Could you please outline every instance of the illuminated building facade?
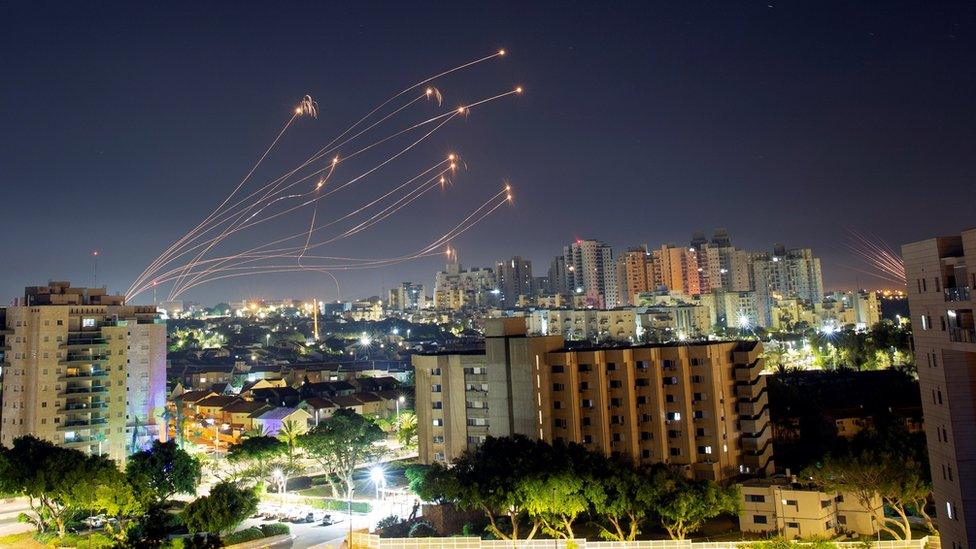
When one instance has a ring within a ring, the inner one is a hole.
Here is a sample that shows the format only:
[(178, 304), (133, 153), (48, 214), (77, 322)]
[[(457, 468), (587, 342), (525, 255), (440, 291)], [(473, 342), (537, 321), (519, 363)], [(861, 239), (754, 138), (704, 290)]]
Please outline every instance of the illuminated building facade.
[(15, 438), (29, 434), (92, 454), (103, 453), (120, 463), (133, 451), (160, 436), (159, 427), (166, 397), (166, 325), (157, 315), (155, 306), (125, 306), (122, 296), (109, 295), (101, 288), (72, 288), (68, 282), (53, 282), (46, 286), (28, 287), (22, 302), (3, 311), (6, 353), (3, 368), (2, 416), (0, 424), (0, 442), (9, 447)]
[(616, 273), (613, 258), (612, 248), (607, 244), (594, 240), (578, 240), (568, 246), (564, 247), (564, 256), (566, 264), (566, 285), (569, 292), (585, 295), (591, 306), (599, 308), (612, 308), (619, 305), (617, 290)]
[(517, 304), (520, 296), (529, 296), (533, 294), (534, 284), (531, 261), (516, 256), (508, 260), (497, 262), (495, 270), (496, 280), (496, 289), (500, 292), (499, 297), (502, 305), (511, 307)]
[(725, 481), (746, 474), (762, 474), (773, 471), (771, 436), (760, 342), (710, 342), (676, 345), (644, 345), (610, 348), (566, 349), (560, 336), (527, 337), (524, 318), (492, 319), (485, 324), (486, 346), (484, 353), (415, 355), (414, 364), (418, 390), (417, 403), (421, 461), (449, 461), (488, 436), (523, 435), (537, 439), (580, 443), (591, 450), (648, 462), (665, 462), (682, 468), (691, 477)]
[(389, 291), (388, 303), (390, 308), (397, 311), (418, 310), (423, 309), (427, 307), (427, 298), (425, 290), (425, 285), (411, 282), (404, 282)]
[(649, 251), (644, 247), (639, 248), (632, 248), (619, 255), (616, 260), (616, 278), (618, 286), (618, 298), (622, 305), (636, 305), (639, 294), (653, 290), (653, 268), (651, 264)]
[(973, 319), (976, 306), (972, 291), (976, 284), (976, 229), (969, 229), (960, 235), (934, 238), (904, 245), (901, 252), (905, 264), (910, 311), (928, 452), (938, 524), (942, 547), (954, 549), (970, 548), (976, 543), (976, 409), (976, 326)]

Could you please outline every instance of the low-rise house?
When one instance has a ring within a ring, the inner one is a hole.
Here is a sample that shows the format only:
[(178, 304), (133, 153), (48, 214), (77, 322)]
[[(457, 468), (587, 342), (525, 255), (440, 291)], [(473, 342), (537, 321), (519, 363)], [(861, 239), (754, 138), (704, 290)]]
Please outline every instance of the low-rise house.
[(320, 421), (332, 416), (334, 412), (340, 408), (335, 402), (325, 398), (316, 397), (312, 397), (302, 401), (298, 406), (306, 411), (312, 416), (312, 425), (317, 426)]
[(351, 395), (362, 403), (362, 410), (361, 414), (370, 415), (377, 417), (386, 417), (385, 411), (386, 411), (385, 401), (375, 393), (361, 392)]
[(302, 400), (300, 394), (296, 389), (289, 387), (268, 387), (259, 389), (251, 389), (250, 394), (251, 398), (256, 401), (262, 401), (272, 406), (281, 407), (295, 407)]
[(251, 416), (271, 408), (268, 404), (260, 401), (238, 400), (226, 406), (221, 411), (222, 415), (226, 418), (226, 422), (230, 424), (232, 431), (236, 432), (235, 436), (239, 436), (240, 434), (254, 429), (254, 424)]
[(264, 378), (245, 382), (240, 391), (241, 396), (249, 396), (253, 390), (258, 389), (281, 387), (287, 387), (287, 384), (284, 379), (278, 378), (273, 378), (265, 379)]
[(390, 390), (395, 390), (400, 386), (400, 382), (395, 378), (391, 376), (380, 376), (376, 377), (359, 377), (354, 382), (358, 387), (360, 392), (376, 392)]
[(364, 413), (362, 401), (353, 396), (336, 396), (329, 399), (333, 402), (340, 408), (350, 410), (361, 415)]
[(812, 486), (799, 484), (783, 477), (748, 480), (741, 487), (742, 506), (739, 515), (740, 529), (744, 532), (767, 534), (777, 534), (790, 538), (808, 538), (814, 536), (832, 538), (848, 533), (872, 536), (877, 534), (878, 528), (875, 518), (884, 512), (881, 497), (875, 496), (868, 506), (862, 505), (854, 495), (837, 492), (824, 492)]
[(212, 395), (198, 401), (193, 405), (193, 409), (196, 415), (214, 419), (215, 421), (228, 423), (229, 419), (223, 412), (224, 408), (240, 400), (240, 397), (227, 395)]
[(268, 436), (277, 436), (285, 422), (294, 422), (299, 434), (307, 432), (311, 415), (303, 409), (295, 407), (275, 407), (252, 414), (251, 418), (255, 429), (263, 433)]

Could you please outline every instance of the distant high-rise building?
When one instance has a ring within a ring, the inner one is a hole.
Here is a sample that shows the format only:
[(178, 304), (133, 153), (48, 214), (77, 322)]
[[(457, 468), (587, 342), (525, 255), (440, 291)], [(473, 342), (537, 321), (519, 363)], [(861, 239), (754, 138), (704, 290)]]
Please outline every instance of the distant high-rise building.
[(777, 299), (788, 298), (796, 298), (819, 304), (823, 299), (823, 286), (820, 261), (809, 248), (787, 250), (778, 243), (771, 253), (767, 252), (752, 253), (750, 261), (752, 286), (755, 291), (761, 326), (768, 326), (771, 321), (770, 316), (772, 307)]
[(476, 267), (464, 270), (455, 252), (451, 262), (446, 265), (445, 270), (437, 273), (435, 278), (434, 307), (438, 309), (448, 309), (453, 310), (486, 307), (497, 303), (500, 292), (496, 286), (496, 279), (494, 271), (490, 268), (480, 268)]
[(662, 285), (666, 287), (671, 291), (691, 295), (696, 295), (701, 293), (700, 275), (697, 251), (693, 248), (679, 247), (672, 245), (665, 245), (653, 251), (653, 260), (654, 264), (652, 268), (655, 278), (655, 286)]
[(47, 285), (26, 288), (23, 301), (0, 311), (3, 318), (6, 351), (3, 366), (2, 419), (0, 423), (0, 442), (9, 447), (15, 438), (28, 434), (92, 454), (105, 454), (122, 464), (131, 453), (166, 433), (161, 418), (165, 408), (166, 392), (166, 324), (157, 315), (156, 306), (126, 306), (123, 296), (109, 295), (101, 288), (74, 288), (67, 282), (52, 282)]
[(425, 285), (411, 282), (402, 282), (399, 286), (392, 289), (389, 292), (388, 304), (391, 309), (402, 311), (411, 310), (417, 310), (426, 308), (427, 300), (425, 290)]
[(653, 270), (650, 259), (650, 255), (646, 246), (638, 248), (632, 248), (619, 255), (616, 260), (616, 277), (618, 288), (618, 298), (621, 305), (636, 305), (638, 294), (654, 290), (653, 277)]
[(698, 263), (699, 281), (699, 289), (701, 293), (708, 293), (714, 290), (735, 291), (746, 291), (750, 290), (749, 281), (749, 254), (745, 251), (732, 247), (730, 234), (724, 229), (715, 229), (711, 240), (706, 239), (703, 232), (695, 232), (690, 242), (690, 248), (696, 251), (696, 258)]
[(548, 272), (548, 286), (546, 294), (567, 294), (572, 293), (568, 280), (567, 265), (565, 256), (556, 256), (550, 264)]
[(508, 260), (497, 262), (495, 271), (496, 279), (496, 287), (500, 292), (500, 298), (504, 306), (509, 307), (515, 306), (520, 295), (533, 295), (533, 281), (531, 261), (516, 256)]
[(976, 302), (972, 289), (976, 287), (976, 229), (970, 229), (956, 236), (939, 237), (904, 245), (902, 251), (905, 267), (917, 372), (921, 392), (929, 462), (934, 489), (933, 495), (942, 547), (956, 549), (969, 548), (976, 545), (976, 417)]
[(611, 308), (619, 305), (617, 291), (616, 274), (613, 258), (612, 248), (607, 244), (594, 240), (578, 240), (568, 246), (564, 247), (564, 256), (566, 260), (566, 275), (569, 288), (573, 293), (583, 294), (593, 306)]

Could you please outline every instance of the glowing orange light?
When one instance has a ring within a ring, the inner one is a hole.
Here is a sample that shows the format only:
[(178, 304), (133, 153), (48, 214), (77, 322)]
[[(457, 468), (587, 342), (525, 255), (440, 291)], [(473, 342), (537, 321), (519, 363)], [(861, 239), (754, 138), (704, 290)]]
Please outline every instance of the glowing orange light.
[(465, 111), (465, 107), (462, 106), (457, 109), (457, 111), (459, 114), (463, 114)]
[(427, 88), (425, 92), (428, 96), (432, 94), (433, 92), (433, 90), (431, 88)]
[(337, 155), (333, 160), (333, 164), (337, 164), (339, 160), (339, 158)]
[(296, 115), (301, 114), (302, 110), (301, 108), (297, 108), (296, 107), (295, 112)]
[(455, 159), (455, 155), (452, 153), (453, 154), (449, 154), (448, 158), (449, 160), (453, 160)]
[(502, 56), (506, 55), (506, 50), (502, 49), (500, 49), (498, 53), (498, 55)]
[(515, 92), (521, 94), (523, 90), (524, 89), (520, 86), (519, 86), (515, 88)]

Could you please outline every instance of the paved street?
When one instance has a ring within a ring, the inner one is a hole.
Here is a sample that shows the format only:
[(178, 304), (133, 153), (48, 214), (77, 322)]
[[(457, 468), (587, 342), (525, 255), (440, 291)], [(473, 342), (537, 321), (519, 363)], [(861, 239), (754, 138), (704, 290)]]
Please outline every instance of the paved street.
[[(340, 522), (329, 526), (323, 526), (319, 523), (301, 524), (288, 523), (294, 538), (268, 547), (300, 549), (317, 548), (324, 548), (328, 546), (337, 547), (345, 540), (349, 530), (349, 523), (344, 513), (330, 512), (333, 519)], [(369, 516), (354, 515), (352, 525), (354, 529), (370, 527), (373, 519)], [(241, 528), (246, 528), (275, 521), (263, 521), (259, 519), (247, 519)]]
[(19, 533), (34, 529), (30, 524), (22, 523), (18, 522), (17, 518), (20, 513), (30, 511), (26, 499), (22, 498), (6, 500), (0, 501), (0, 536)]

